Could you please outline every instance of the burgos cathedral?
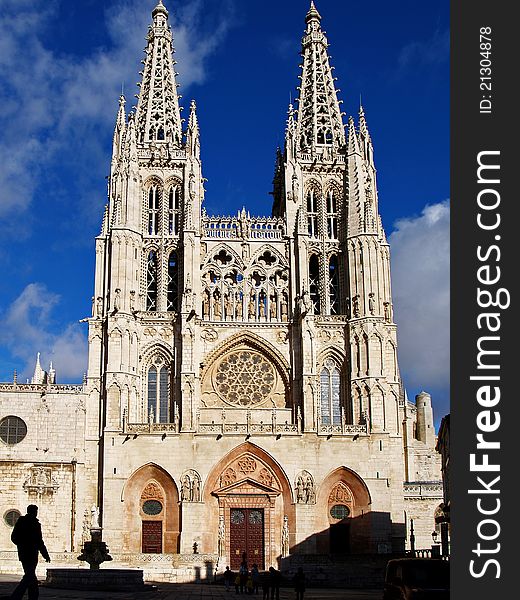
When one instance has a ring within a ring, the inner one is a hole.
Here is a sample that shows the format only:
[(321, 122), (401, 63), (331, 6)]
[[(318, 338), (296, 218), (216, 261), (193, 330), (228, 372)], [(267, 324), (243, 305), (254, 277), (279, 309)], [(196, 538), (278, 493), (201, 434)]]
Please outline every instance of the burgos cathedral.
[(115, 565), (119, 563), (154, 569), (172, 580), (189, 580), (229, 566), (235, 570), (244, 558), (264, 569), (321, 560), (397, 553), (409, 546), (412, 521), (416, 548), (430, 547), (442, 490), (430, 395), (422, 391), (413, 403), (407, 400), (398, 366), (397, 329), (393, 319), (389, 248), (379, 213), (374, 150), (363, 110), (344, 125), (319, 14), (313, 2), (305, 18), (299, 98), (289, 109), (283, 150), (277, 151), (271, 216), (252, 216), (245, 208), (231, 216), (209, 215), (204, 208), (204, 182), (196, 104), (192, 101), (186, 123), (181, 119), (168, 11), (161, 0), (152, 12), (137, 107), (128, 115), (121, 96), (114, 131), (108, 202), (95, 243), (96, 263), (91, 316), (88, 320), (89, 370), (81, 385), (59, 385), (55, 370), (44, 371), (38, 359), (32, 383), (4, 382), (0, 388), (1, 553), (3, 564), (17, 564), (16, 549), (9, 539), (14, 521), (30, 502), (39, 505), (45, 541), (55, 563), (75, 564), (92, 526), (99, 524)]

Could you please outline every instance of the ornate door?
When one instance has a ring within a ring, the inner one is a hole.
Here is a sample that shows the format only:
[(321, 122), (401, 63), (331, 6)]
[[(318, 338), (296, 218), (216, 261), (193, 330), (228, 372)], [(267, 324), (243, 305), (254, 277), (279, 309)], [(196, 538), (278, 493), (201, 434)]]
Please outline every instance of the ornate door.
[(236, 509), (232, 508), (230, 514), (230, 560), (232, 569), (238, 569), (244, 557), (248, 563), (249, 568), (256, 563), (259, 569), (264, 569), (264, 513), (263, 509)]
[(155, 521), (142, 521), (142, 553), (148, 553), (158, 554), (162, 553), (162, 521), (157, 520)]

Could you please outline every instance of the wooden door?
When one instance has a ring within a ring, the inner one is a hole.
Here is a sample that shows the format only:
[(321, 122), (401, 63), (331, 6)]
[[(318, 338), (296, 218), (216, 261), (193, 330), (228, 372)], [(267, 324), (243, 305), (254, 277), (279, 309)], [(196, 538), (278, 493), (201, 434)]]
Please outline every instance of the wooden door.
[(156, 520), (158, 521), (142, 521), (142, 553), (148, 553), (158, 554), (162, 553), (162, 521)]
[(244, 559), (247, 561), (249, 568), (256, 563), (259, 569), (264, 569), (264, 513), (263, 509), (247, 509), (231, 509), (230, 516), (230, 560), (232, 569), (238, 569), (241, 563)]

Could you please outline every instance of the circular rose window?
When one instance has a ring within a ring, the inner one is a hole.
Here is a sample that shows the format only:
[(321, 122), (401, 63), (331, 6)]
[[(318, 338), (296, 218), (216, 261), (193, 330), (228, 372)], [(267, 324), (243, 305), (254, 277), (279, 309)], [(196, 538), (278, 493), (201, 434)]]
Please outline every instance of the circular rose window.
[(347, 506), (338, 504), (331, 507), (330, 512), (331, 517), (335, 519), (340, 520), (347, 518), (350, 514), (350, 510)]
[(13, 445), (22, 441), (27, 436), (27, 427), (25, 422), (20, 418), (16, 416), (8, 416), (0, 421), (0, 439), (5, 443), (9, 445)]
[(143, 512), (147, 515), (152, 516), (158, 515), (162, 512), (163, 508), (162, 504), (156, 500), (148, 500), (144, 502), (142, 508)]
[(14, 527), (14, 526), (21, 514), (18, 510), (14, 509), (12, 509), (7, 511), (4, 515), (4, 520), (6, 524), (10, 527)]
[(227, 356), (218, 366), (215, 376), (215, 386), (222, 398), (231, 404), (241, 406), (254, 405), (266, 401), (273, 390), (276, 379), (273, 366), (259, 353), (244, 350), (235, 352)]

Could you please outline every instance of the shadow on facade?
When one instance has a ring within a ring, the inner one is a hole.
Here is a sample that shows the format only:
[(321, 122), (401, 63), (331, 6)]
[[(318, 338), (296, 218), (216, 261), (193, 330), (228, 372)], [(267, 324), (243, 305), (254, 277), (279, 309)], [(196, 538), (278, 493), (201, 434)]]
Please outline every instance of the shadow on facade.
[(390, 513), (384, 512), (370, 511), (359, 516), (332, 523), (329, 527), (310, 536), (290, 548), (290, 556), (278, 558), (278, 569), (282, 572), (285, 583), (289, 584), (300, 566), (304, 569), (309, 587), (383, 588), (386, 565), (389, 559), (405, 555), (405, 523), (392, 523)]

